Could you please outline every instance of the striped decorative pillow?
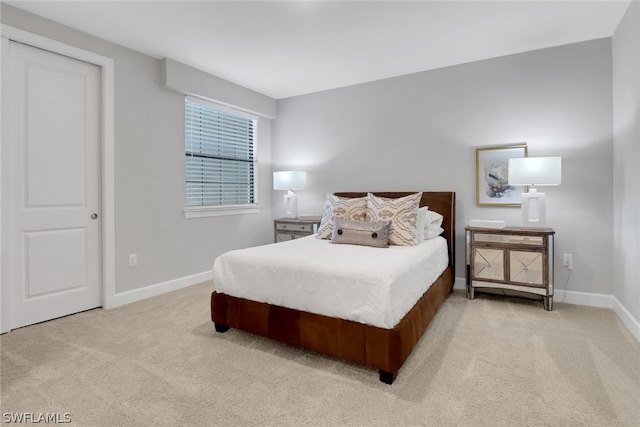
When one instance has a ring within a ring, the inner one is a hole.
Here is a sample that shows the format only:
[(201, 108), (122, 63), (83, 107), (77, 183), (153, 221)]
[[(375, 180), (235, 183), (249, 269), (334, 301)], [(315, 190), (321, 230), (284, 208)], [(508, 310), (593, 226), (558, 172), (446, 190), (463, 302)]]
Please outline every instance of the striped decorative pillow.
[(403, 246), (413, 246), (418, 243), (417, 220), (419, 205), (422, 195), (422, 191), (411, 195), (399, 198), (389, 198), (379, 197), (369, 193), (367, 197), (367, 214), (368, 220), (377, 221), (391, 220), (389, 240), (389, 244)]
[(363, 221), (367, 220), (367, 197), (355, 198), (349, 198), (336, 196), (332, 194), (327, 194), (325, 201), (323, 212), (321, 220), (316, 237), (322, 239), (331, 239), (333, 230), (334, 217), (338, 217), (350, 220)]

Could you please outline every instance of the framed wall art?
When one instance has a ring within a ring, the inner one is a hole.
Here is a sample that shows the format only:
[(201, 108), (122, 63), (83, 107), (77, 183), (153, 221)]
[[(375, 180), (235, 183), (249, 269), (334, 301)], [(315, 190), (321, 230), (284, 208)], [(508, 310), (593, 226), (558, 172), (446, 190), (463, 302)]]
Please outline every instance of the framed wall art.
[(521, 206), (521, 194), (527, 191), (526, 186), (511, 186), (508, 182), (508, 158), (527, 157), (527, 146), (525, 142), (521, 144), (481, 148), (476, 148), (476, 204), (479, 206)]

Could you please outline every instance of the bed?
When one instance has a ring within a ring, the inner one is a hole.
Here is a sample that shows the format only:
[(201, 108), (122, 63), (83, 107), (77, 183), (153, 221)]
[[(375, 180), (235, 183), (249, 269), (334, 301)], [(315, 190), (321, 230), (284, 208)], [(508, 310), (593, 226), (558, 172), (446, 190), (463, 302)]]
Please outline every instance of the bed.
[[(411, 282), (417, 294), (408, 307), (401, 307), (397, 310), (371, 309), (372, 303), (355, 309), (354, 314), (348, 316), (333, 313), (335, 302), (320, 308), (305, 305), (305, 299), (322, 300), (314, 291), (304, 271), (289, 271), (287, 261), (292, 254), (301, 253), (310, 260), (317, 259), (317, 255), (327, 248), (338, 252), (348, 245), (337, 245), (311, 236), (292, 242), (280, 243), (230, 252), (219, 257), (214, 265), (214, 290), (211, 296), (211, 318), (218, 332), (226, 332), (230, 327), (310, 350), (359, 363), (379, 370), (380, 381), (391, 385), (403, 364), (419, 341), (438, 309), (452, 289), (454, 281), (455, 227), (455, 192), (422, 192), (420, 204), (442, 215), (442, 235), (420, 245), (420, 251), (405, 252), (400, 248), (371, 249), (359, 249), (365, 256), (368, 252), (375, 258), (381, 254), (410, 254), (420, 260), (418, 252), (426, 252), (443, 243), (445, 258), (442, 272), (431, 273), (416, 261), (416, 267), (410, 275), (393, 277), (401, 282)], [(249, 267), (236, 268), (244, 277), (238, 273), (237, 286), (223, 274), (235, 255), (252, 255)], [(414, 193), (408, 192), (376, 192), (377, 197), (398, 199)], [(370, 281), (383, 274), (384, 270), (374, 270), (384, 262), (372, 257)], [(355, 199), (367, 196), (364, 192), (334, 193), (338, 197)], [(258, 294), (252, 294), (242, 287), (256, 277)], [(406, 305), (406, 299), (393, 299), (385, 303), (392, 307)], [(327, 276), (326, 287), (339, 286), (332, 277)], [(336, 256), (332, 270), (343, 269)], [(347, 292), (339, 302), (354, 302)], [(416, 273), (420, 276), (421, 287), (414, 286)], [(309, 262), (309, 268), (313, 269), (319, 262)], [(271, 284), (266, 283), (278, 277), (282, 279)], [(280, 250), (282, 261), (274, 258)], [(378, 294), (371, 296), (373, 300), (380, 299)], [(271, 294), (265, 293), (272, 288), (276, 290)], [(294, 300), (302, 294), (302, 300)], [(362, 256), (350, 253), (354, 257)]]

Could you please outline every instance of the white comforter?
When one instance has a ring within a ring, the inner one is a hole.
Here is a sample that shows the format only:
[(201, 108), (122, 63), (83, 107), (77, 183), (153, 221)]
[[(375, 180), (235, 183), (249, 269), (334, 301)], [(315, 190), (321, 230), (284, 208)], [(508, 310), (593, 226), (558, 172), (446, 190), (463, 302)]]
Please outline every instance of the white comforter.
[(216, 292), (228, 295), (367, 324), (387, 329), (395, 326), (446, 268), (448, 264), (447, 244), (445, 238), (437, 237), (412, 247), (394, 246), (383, 248), (336, 244), (309, 236), (301, 239), (227, 252), (216, 259), (213, 266), (213, 279)]

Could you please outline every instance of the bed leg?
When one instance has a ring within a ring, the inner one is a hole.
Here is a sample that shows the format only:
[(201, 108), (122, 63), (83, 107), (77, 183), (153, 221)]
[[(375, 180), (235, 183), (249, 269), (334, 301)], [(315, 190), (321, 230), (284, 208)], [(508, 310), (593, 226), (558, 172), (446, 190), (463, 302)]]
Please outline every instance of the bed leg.
[(222, 333), (223, 333), (229, 330), (229, 326), (222, 324), (218, 323), (214, 323), (215, 329), (217, 332)]
[(397, 372), (389, 372), (381, 370), (379, 372), (379, 378), (381, 382), (391, 385), (394, 381), (397, 375)]

